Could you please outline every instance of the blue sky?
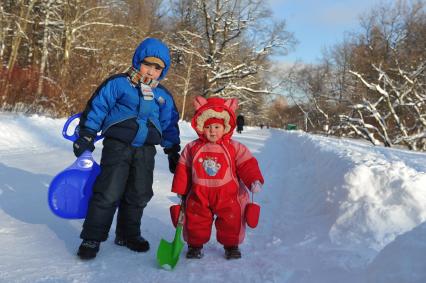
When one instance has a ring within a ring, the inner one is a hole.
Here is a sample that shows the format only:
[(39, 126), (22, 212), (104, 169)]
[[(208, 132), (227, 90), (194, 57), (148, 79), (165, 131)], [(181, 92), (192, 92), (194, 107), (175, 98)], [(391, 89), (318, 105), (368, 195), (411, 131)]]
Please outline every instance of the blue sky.
[(278, 58), (279, 61), (291, 63), (299, 59), (305, 63), (316, 63), (317, 59), (321, 57), (321, 52), (324, 47), (330, 47), (337, 43), (342, 42), (346, 31), (355, 31), (360, 29), (359, 19), (360, 15), (367, 13), (376, 5), (383, 2), (385, 0), (286, 0), (268, 0), (274, 14), (274, 19), (285, 19), (287, 24), (287, 29), (294, 33), (299, 42), (296, 50), (283, 58)]

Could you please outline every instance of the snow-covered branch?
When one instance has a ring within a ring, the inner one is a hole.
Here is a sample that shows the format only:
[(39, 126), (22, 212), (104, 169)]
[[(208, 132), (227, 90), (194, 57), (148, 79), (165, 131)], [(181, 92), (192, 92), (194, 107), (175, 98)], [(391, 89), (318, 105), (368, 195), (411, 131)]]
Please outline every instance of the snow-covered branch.
[(341, 114), (342, 123), (354, 130), (356, 134), (376, 143), (371, 134), (367, 134), (371, 124), (366, 123), (366, 119), (373, 118), (375, 122), (374, 129), (375, 133), (386, 146), (403, 145), (413, 150), (422, 149), (426, 149), (426, 141), (425, 137), (426, 131), (426, 100), (422, 97), (426, 91), (425, 76), (425, 62), (421, 62), (417, 68), (413, 71), (407, 71), (400, 69), (392, 72), (392, 70), (386, 70), (381, 66), (372, 65), (378, 75), (377, 82), (368, 82), (360, 73), (353, 71), (349, 71), (360, 80), (365, 87), (372, 91), (370, 95), (363, 95), (363, 103), (359, 104), (353, 105), (353, 109), (359, 116), (355, 119)]

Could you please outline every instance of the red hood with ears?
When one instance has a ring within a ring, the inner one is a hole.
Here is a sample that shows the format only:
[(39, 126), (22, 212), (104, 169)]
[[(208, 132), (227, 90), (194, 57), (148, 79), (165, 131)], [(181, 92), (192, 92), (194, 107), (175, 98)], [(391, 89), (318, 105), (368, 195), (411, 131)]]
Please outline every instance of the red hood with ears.
[(209, 98), (207, 99), (198, 95), (194, 100), (193, 103), (196, 111), (192, 119), (191, 124), (194, 129), (198, 135), (201, 139), (205, 140), (203, 133), (204, 124), (209, 118), (213, 118), (224, 119), (225, 133), (222, 139), (230, 139), (236, 126), (236, 122), (235, 111), (238, 107), (238, 102), (236, 98), (229, 99), (225, 99), (217, 97)]

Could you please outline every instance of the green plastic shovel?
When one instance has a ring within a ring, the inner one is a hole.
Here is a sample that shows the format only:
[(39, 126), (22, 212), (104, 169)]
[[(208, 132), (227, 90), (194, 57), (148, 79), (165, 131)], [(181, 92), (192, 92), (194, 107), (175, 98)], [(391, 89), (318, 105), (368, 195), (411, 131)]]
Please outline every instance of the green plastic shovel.
[(184, 243), (181, 237), (182, 233), (183, 226), (184, 212), (184, 207), (181, 202), (181, 207), (180, 211), (174, 239), (171, 243), (163, 239), (161, 239), (160, 243), (157, 250), (157, 261), (160, 266), (165, 269), (171, 270), (175, 267), (179, 259), (180, 254), (184, 246)]

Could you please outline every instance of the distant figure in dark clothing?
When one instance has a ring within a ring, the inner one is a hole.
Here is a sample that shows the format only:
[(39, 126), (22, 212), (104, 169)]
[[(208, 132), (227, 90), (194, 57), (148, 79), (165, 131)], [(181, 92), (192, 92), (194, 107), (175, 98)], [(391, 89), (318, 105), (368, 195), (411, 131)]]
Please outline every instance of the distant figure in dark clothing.
[(237, 132), (240, 133), (243, 131), (243, 127), (245, 122), (244, 123), (244, 119), (243, 115), (239, 114), (237, 117)]

